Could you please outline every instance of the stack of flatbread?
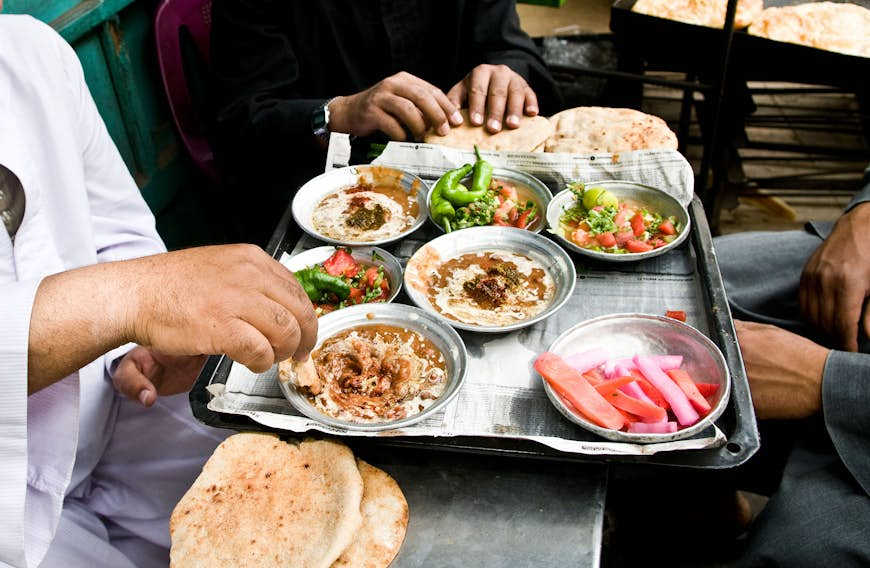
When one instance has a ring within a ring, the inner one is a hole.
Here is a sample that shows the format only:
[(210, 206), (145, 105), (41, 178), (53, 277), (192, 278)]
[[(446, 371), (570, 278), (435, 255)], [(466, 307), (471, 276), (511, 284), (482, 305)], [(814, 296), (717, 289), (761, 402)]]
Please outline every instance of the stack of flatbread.
[(832, 2), (815, 2), (790, 6), (767, 8), (754, 20), (748, 30), (750, 34), (778, 41), (800, 44), (820, 49), (865, 57), (870, 57), (870, 10), (856, 4)]
[[(727, 7), (727, 0), (638, 0), (631, 8), (632, 12), (703, 26), (722, 28), (724, 25)], [(740, 29), (749, 26), (762, 11), (763, 7), (763, 0), (739, 0), (735, 14), (734, 27)]]
[(556, 114), (548, 119), (541, 117), (525, 117), (517, 129), (505, 129), (494, 135), (488, 133), (483, 126), (474, 127), (467, 121), (444, 136), (431, 133), (424, 137), (424, 142), (469, 150), (475, 145), (482, 149), (495, 150), (562, 152), (567, 153), (615, 153), (645, 149), (677, 149), (677, 137), (662, 118), (632, 109), (588, 106), (569, 109)]
[(217, 448), (192, 486), (179, 502), (171, 517), (171, 566), (178, 568), (229, 566), (236, 567), (356, 567), (375, 568), (389, 566), (403, 542), (408, 520), (408, 505), (398, 485), (387, 473), (355, 458), (351, 450), (342, 443), (325, 440), (306, 440), (298, 444), (286, 443), (268, 434), (242, 433), (230, 437)]
[(482, 150), (501, 151), (515, 151), (530, 152), (543, 151), (545, 142), (553, 133), (553, 126), (547, 118), (540, 116), (529, 117), (525, 116), (521, 117), (519, 127), (514, 129), (506, 128), (495, 134), (491, 134), (482, 126), (472, 126), (467, 109), (461, 109), (464, 121), (461, 125), (451, 128), (446, 136), (441, 136), (432, 131), (424, 137), (424, 143), (437, 144), (454, 148), (471, 149), (476, 145)]

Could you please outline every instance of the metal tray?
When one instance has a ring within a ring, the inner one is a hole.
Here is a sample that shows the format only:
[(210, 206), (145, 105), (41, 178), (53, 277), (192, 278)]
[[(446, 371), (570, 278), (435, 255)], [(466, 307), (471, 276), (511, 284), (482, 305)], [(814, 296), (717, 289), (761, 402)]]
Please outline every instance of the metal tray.
[[(858, 90), (866, 88), (866, 78), (870, 73), (870, 59), (750, 35), (743, 30), (735, 30), (728, 72), (744, 80), (781, 81), (819, 84)], [(611, 7), (610, 27), (622, 44), (640, 53), (654, 65), (703, 75), (715, 71), (720, 64), (724, 38), (722, 29), (691, 24), (630, 11), (637, 0), (616, 0)], [(806, 0), (765, 0), (765, 7), (778, 7), (806, 3)], [(866, 8), (870, 8), (870, 0), (849, 0)]]
[[(712, 240), (702, 206), (697, 198), (691, 203), (692, 231), (688, 243), (672, 254), (681, 254), (678, 263), (682, 269), (692, 271), (703, 298), (706, 333), (723, 352), (732, 377), (731, 401), (716, 423), (726, 436), (727, 442), (721, 447), (712, 449), (656, 453), (651, 455), (593, 455), (564, 453), (532, 441), (507, 438), (464, 437), (448, 438), (391, 437), (377, 440), (379, 444), (430, 450), (439, 450), (574, 462), (637, 463), (696, 468), (719, 469), (737, 466), (749, 459), (759, 447), (759, 438), (746, 377), (736, 342), (736, 336), (712, 245)], [(213, 412), (206, 407), (211, 397), (206, 387), (212, 384), (226, 382), (233, 361), (224, 356), (211, 356), (191, 391), (190, 398), (194, 415), (207, 425), (240, 430), (271, 430), (247, 417)], [(298, 236), (288, 231), (292, 216), (288, 208), (266, 250), (276, 258), (285, 252), (292, 252)], [(610, 265), (592, 265), (593, 270), (632, 270), (632, 268), (614, 268)], [(638, 284), (645, 285), (644, 277), (657, 275), (638, 272)], [(577, 259), (582, 271), (589, 261)], [(589, 441), (601, 440), (589, 432)], [(466, 341), (477, 341), (473, 334)], [(579, 281), (587, 276), (580, 274)], [(546, 344), (545, 338), (539, 337)]]

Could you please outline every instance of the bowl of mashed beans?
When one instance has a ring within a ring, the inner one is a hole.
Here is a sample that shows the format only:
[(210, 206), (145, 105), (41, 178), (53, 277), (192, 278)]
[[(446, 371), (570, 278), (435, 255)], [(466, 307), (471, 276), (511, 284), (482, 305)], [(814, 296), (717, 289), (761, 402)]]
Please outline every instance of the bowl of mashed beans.
[(301, 229), (319, 240), (338, 245), (381, 245), (397, 241), (418, 229), (425, 221), (428, 210), (426, 202), (428, 187), (424, 181), (415, 175), (394, 168), (360, 165), (336, 169), (317, 176), (300, 187), (292, 202), (292, 215)]
[(506, 227), (474, 227), (438, 236), (418, 249), (407, 262), (404, 278), (406, 293), (415, 304), (451, 326), (463, 330), (490, 333), (503, 333), (532, 325), (549, 317), (562, 308), (572, 295), (576, 280), (576, 271), (568, 254), (558, 245), (544, 236), (528, 231), (519, 231)]
[(402, 304), (372, 304), (354, 306), (328, 314), (319, 320), (318, 343), (307, 362), (284, 361), (279, 364), (279, 383), (282, 391), (293, 407), (303, 415), (335, 428), (351, 431), (378, 431), (398, 429), (414, 424), (445, 408), (459, 391), (467, 373), (468, 357), (464, 344), (456, 331), (423, 310)]

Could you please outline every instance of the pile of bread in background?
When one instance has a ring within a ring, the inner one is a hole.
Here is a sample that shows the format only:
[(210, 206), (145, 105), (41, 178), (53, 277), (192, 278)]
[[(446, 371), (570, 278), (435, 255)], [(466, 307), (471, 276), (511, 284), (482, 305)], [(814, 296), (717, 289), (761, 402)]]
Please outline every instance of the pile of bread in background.
[[(764, 8), (763, 0), (739, 0), (736, 11), (734, 25), (735, 29), (747, 28), (749, 34), (783, 42), (799, 44), (831, 51), (870, 58), (870, 10), (859, 5), (846, 2), (812, 2), (786, 6)], [(727, 0), (639, 0), (631, 7), (634, 12), (698, 25), (722, 28), (724, 24)]]
[(372, 568), (387, 567), (399, 551), (405, 536), (408, 520), (408, 505), (398, 484), (387, 473), (356, 458), (347, 446), (337, 441), (308, 439), (290, 444), (271, 434), (241, 433), (227, 438), (215, 451), (192, 486), (178, 503), (171, 517), (170, 528), (172, 542), (170, 565), (177, 568), (250, 567), (262, 568), (291, 566), (300, 568), (361, 567)]

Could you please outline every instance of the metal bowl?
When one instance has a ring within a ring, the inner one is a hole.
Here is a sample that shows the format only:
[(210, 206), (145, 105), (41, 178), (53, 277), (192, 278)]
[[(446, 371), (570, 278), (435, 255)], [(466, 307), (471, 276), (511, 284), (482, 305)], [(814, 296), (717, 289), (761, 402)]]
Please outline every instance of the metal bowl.
[(690, 233), (690, 218), (687, 208), (677, 199), (669, 193), (653, 187), (626, 181), (609, 180), (586, 184), (587, 187), (603, 187), (621, 201), (629, 200), (646, 206), (665, 217), (674, 216), (681, 227), (681, 231), (673, 241), (662, 247), (645, 252), (617, 254), (590, 250), (580, 247), (565, 237), (561, 228), (560, 219), (564, 210), (574, 205), (576, 201), (574, 194), (568, 189), (559, 192), (549, 203), (546, 216), (550, 230), (568, 249), (589, 257), (608, 262), (632, 262), (651, 258), (665, 253), (680, 245)]
[(467, 374), (468, 355), (464, 344), (456, 331), (428, 313), (415, 307), (399, 304), (386, 304), (381, 303), (352, 306), (320, 317), (316, 349), (328, 338), (346, 329), (370, 325), (390, 325), (416, 331), (434, 343), (444, 356), (447, 364), (447, 386), (441, 397), (418, 414), (394, 421), (373, 423), (357, 423), (338, 419), (318, 411), (292, 383), (278, 380), (280, 387), (284, 395), (294, 408), (305, 416), (332, 427), (350, 431), (375, 432), (402, 428), (421, 421), (444, 408), (458, 393)]
[[(416, 231), (425, 221), (428, 211), (426, 196), (428, 191), (428, 186), (422, 179), (413, 174), (396, 169), (380, 166), (359, 165), (341, 168), (329, 171), (310, 180), (300, 187), (293, 199), (291, 209), (295, 221), (302, 230), (316, 238), (329, 243), (341, 245), (380, 245), (394, 242)], [(388, 237), (371, 240), (347, 241), (326, 236), (315, 229), (312, 220), (312, 215), (316, 207), (326, 196), (359, 184), (364, 182), (388, 185), (399, 188), (415, 197), (418, 207), (418, 212), (413, 223), (404, 230)]]
[[(360, 263), (368, 265), (382, 266), (390, 285), (390, 294), (384, 302), (388, 303), (393, 301), (400, 291), (403, 283), (401, 263), (394, 256), (385, 250), (377, 247), (347, 247), (352, 257)], [(288, 259), (284, 264), (292, 272), (323, 263), (335, 252), (338, 247), (332, 246), (321, 246), (304, 251)], [(373, 254), (377, 255), (381, 259), (373, 259)]]
[(546, 393), (557, 410), (570, 421), (607, 439), (621, 442), (642, 443), (666, 442), (687, 438), (699, 433), (712, 424), (723, 412), (727, 406), (730, 394), (730, 375), (723, 355), (719, 349), (710, 339), (693, 327), (674, 319), (662, 316), (633, 313), (608, 315), (588, 320), (576, 325), (563, 333), (550, 346), (549, 351), (564, 356), (596, 348), (606, 349), (613, 358), (624, 358), (636, 355), (660, 355), (667, 354), (683, 356), (683, 368), (697, 381), (716, 384), (720, 386), (711, 400), (711, 411), (692, 426), (671, 433), (661, 434), (632, 433), (604, 428), (592, 423), (581, 415), (542, 379)]
[[(518, 192), (535, 202), (538, 207), (539, 219), (533, 229), (526, 229), (537, 234), (542, 231), (548, 222), (545, 216), (549, 204), (553, 198), (552, 194), (547, 186), (536, 177), (519, 170), (504, 168), (493, 168), (493, 179), (507, 181), (517, 186)], [(426, 197), (427, 209), (430, 202), (435, 183), (433, 183)], [(431, 210), (428, 215), (430, 222), (443, 232), (443, 228), (432, 219)], [(462, 179), (462, 183), (468, 186), (471, 181), (471, 176)]]
[[(465, 230), (448, 233), (434, 239), (416, 251), (406, 264), (405, 277), (405, 290), (413, 302), (441, 321), (459, 329), (478, 332), (499, 333), (511, 331), (532, 325), (557, 312), (571, 298), (576, 280), (576, 272), (573, 262), (564, 250), (550, 239), (535, 233), (504, 227), (473, 227)], [(475, 253), (498, 250), (523, 254), (540, 264), (549, 273), (555, 284), (554, 297), (543, 311), (530, 318), (504, 326), (478, 325), (453, 320), (441, 314), (430, 302), (427, 295), (430, 270), (445, 261), (469, 253)]]

